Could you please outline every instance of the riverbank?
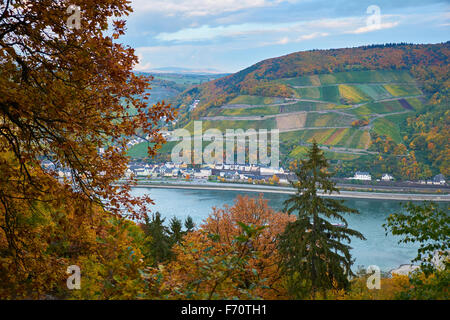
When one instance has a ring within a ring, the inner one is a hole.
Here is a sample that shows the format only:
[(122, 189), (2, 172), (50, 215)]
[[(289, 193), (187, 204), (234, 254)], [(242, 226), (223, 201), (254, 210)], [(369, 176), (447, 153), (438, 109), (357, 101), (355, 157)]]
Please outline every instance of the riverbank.
[[(263, 193), (288, 194), (295, 194), (295, 189), (288, 187), (271, 186), (249, 185), (243, 184), (211, 183), (206, 182), (202, 183), (192, 183), (188, 182), (184, 183), (178, 182), (177, 183), (167, 182), (141, 183), (133, 187), (140, 188), (152, 188), (175, 189), (209, 190), (232, 191)], [(416, 194), (375, 192), (355, 191), (341, 191), (339, 194), (335, 193), (331, 195), (321, 193), (320, 195), (324, 197), (345, 198), (363, 199), (386, 200), (411, 201), (425, 201), (450, 202), (450, 194)]]

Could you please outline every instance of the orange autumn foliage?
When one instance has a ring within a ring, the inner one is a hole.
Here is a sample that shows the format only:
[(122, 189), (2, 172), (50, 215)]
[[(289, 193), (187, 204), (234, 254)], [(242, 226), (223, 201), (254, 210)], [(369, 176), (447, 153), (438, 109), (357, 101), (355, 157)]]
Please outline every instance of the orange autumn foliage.
[[(119, 186), (115, 183), (124, 176), (128, 164), (127, 147), (130, 136), (145, 135), (153, 142), (149, 147), (149, 154), (154, 155), (161, 144), (165, 141), (157, 126), (163, 116), (168, 122), (174, 119), (173, 110), (169, 105), (158, 103), (152, 107), (148, 105), (150, 79), (136, 75), (132, 70), (139, 61), (133, 49), (117, 41), (126, 31), (124, 17), (133, 12), (130, 3), (124, 0), (70, 1), (41, 0), (37, 1), (5, 1), (0, 16), (0, 298), (36, 298), (48, 294), (60, 296), (56, 288), (64, 288), (67, 267), (85, 258), (98, 256), (108, 261), (106, 251), (117, 255), (120, 250), (100, 250), (97, 241), (102, 241), (110, 235), (104, 229), (113, 215), (128, 214), (135, 218), (143, 217), (151, 200), (147, 197), (135, 198), (130, 193), (132, 182)], [(80, 29), (72, 29), (66, 23), (69, 16), (66, 9), (72, 4), (80, 7)], [(44, 169), (43, 159), (50, 165)], [(58, 177), (64, 171), (65, 178)]]
[(406, 287), (410, 287), (408, 276), (400, 275), (394, 275), (390, 278), (382, 278), (380, 281), (380, 289), (367, 289), (367, 277), (360, 277), (353, 280), (351, 284), (351, 289), (346, 292), (344, 290), (329, 292), (327, 299), (346, 300), (394, 300), (400, 292), (404, 291)]
[[(184, 239), (184, 243), (174, 248), (176, 259), (165, 266), (161, 266), (159, 271), (163, 279), (160, 290), (167, 293), (169, 298), (181, 298), (173, 292), (189, 289), (196, 293), (194, 297), (207, 298), (227, 298), (234, 297), (245, 298), (282, 299), (287, 297), (283, 282), (283, 277), (280, 271), (278, 253), (276, 249), (277, 236), (284, 231), (287, 224), (295, 220), (295, 216), (275, 212), (262, 197), (251, 199), (247, 197), (238, 196), (235, 203), (232, 207), (226, 206), (222, 209), (214, 208), (212, 213), (201, 226), (199, 230), (189, 233)], [(237, 246), (236, 239), (242, 231), (238, 223), (264, 228), (247, 246)], [(250, 254), (250, 258), (246, 262), (234, 268), (230, 268), (230, 257), (244, 257)], [(199, 293), (207, 293), (203, 297)]]

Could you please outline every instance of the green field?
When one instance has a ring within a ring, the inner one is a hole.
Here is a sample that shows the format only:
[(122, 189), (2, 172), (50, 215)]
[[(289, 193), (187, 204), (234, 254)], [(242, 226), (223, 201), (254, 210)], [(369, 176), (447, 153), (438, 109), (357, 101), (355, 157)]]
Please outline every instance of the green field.
[(396, 97), (419, 95), (422, 93), (415, 86), (407, 85), (392, 85), (370, 84), (358, 84), (354, 85), (346, 84), (341, 84), (337, 85), (332, 85), (316, 87), (295, 88), (296, 97), (302, 99), (308, 99), (320, 101), (347, 104), (352, 105), (367, 102), (388, 99)]
[(424, 107), (424, 103), (422, 99), (418, 98), (409, 98), (405, 100), (412, 106), (414, 110), (418, 111), (422, 109)]
[(318, 144), (323, 145), (339, 147), (362, 149), (366, 149), (371, 136), (367, 131), (351, 128), (344, 128), (342, 129), (325, 129), (303, 130), (291, 132), (281, 133), (280, 136), (281, 141), (299, 141), (311, 143), (315, 140)]
[(321, 94), (321, 87), (313, 87), (309, 88), (296, 88), (295, 91), (298, 95), (297, 97), (303, 99), (309, 99), (316, 100), (320, 100), (322, 95)]
[(341, 98), (343, 103), (348, 104), (358, 104), (363, 102), (367, 102), (373, 100), (367, 93), (357, 86), (351, 85), (339, 85), (338, 87), (340, 96)]
[(298, 98), (305, 99), (318, 100), (326, 102), (340, 103), (340, 98), (339, 91), (337, 86), (326, 86), (322, 87), (300, 88), (294, 88)]
[(355, 109), (348, 111), (354, 114), (361, 117), (376, 114), (381, 114), (401, 112), (411, 110), (420, 110), (422, 107), (422, 103), (419, 99), (415, 98), (410, 98), (403, 101), (399, 100), (369, 103)]
[(388, 113), (406, 111), (398, 101), (389, 101), (387, 102), (369, 103), (362, 106), (356, 109), (351, 110), (351, 114), (352, 113), (359, 116), (365, 116), (375, 114), (383, 114)]
[(408, 85), (384, 85), (384, 87), (391, 95), (396, 97), (405, 96), (409, 96), (418, 95), (422, 94), (422, 92), (414, 86)]
[(341, 109), (345, 109), (351, 107), (348, 105), (339, 105), (327, 103), (317, 102), (312, 102), (300, 101), (296, 103), (291, 105), (280, 106), (280, 110), (284, 113), (292, 112), (305, 111), (319, 111), (328, 110)]
[(375, 120), (373, 124), (373, 131), (380, 135), (385, 135), (389, 137), (397, 143), (403, 142), (400, 128), (407, 118), (411, 116), (410, 112), (409, 113), (401, 114), (388, 116), (381, 118)]
[(340, 114), (332, 113), (321, 114), (317, 113), (308, 113), (306, 122), (305, 127), (322, 127), (345, 126), (349, 126), (352, 119), (346, 116)]
[[(327, 159), (332, 160), (343, 160), (345, 161), (352, 160), (356, 159), (360, 157), (360, 155), (347, 153), (331, 152), (333, 151), (324, 150), (324, 154)], [(289, 153), (289, 157), (296, 159), (306, 159), (307, 157), (307, 153), (309, 148), (305, 146), (297, 146)]]
[(227, 104), (232, 105), (236, 104), (253, 105), (267, 105), (281, 103), (285, 100), (281, 98), (268, 97), (256, 96), (245, 95), (241, 95), (236, 97), (227, 103)]
[(347, 83), (351, 83), (355, 84), (360, 83), (369, 83), (392, 82), (413, 83), (414, 80), (407, 71), (396, 71), (379, 70), (375, 71), (362, 71), (340, 72), (335, 73), (331, 74), (325, 74), (319, 75), (320, 81), (322, 85), (332, 84)]
[(362, 71), (340, 72), (329, 74), (324, 74), (284, 79), (280, 80), (280, 82), (291, 86), (318, 86), (349, 83), (347, 84), (381, 83), (409, 83), (413, 84), (415, 81), (407, 71), (398, 71), (378, 70), (374, 71), (371, 70), (367, 71)]
[(381, 85), (367, 84), (363, 84), (361, 85), (355, 85), (356, 88), (360, 91), (364, 92), (364, 94), (368, 96), (371, 100), (379, 100), (391, 98), (393, 96)]
[(245, 108), (222, 109), (215, 113), (215, 116), (244, 116), (265, 115), (272, 115), (279, 114), (280, 112), (280, 107), (278, 106), (267, 106), (267, 107)]
[(281, 83), (292, 86), (319, 86), (321, 85), (319, 77), (316, 75), (312, 75), (314, 76), (306, 76), (300, 77), (277, 80)]

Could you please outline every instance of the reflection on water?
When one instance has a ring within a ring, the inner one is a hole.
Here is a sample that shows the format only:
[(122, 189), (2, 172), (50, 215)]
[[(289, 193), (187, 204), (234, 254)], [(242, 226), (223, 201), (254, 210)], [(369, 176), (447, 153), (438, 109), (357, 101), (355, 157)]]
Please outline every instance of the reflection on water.
[[(353, 248), (351, 252), (355, 260), (354, 269), (360, 265), (364, 266), (377, 265), (384, 271), (388, 271), (401, 265), (409, 263), (416, 256), (417, 245), (410, 244), (406, 245), (397, 243), (399, 238), (391, 235), (386, 236), (382, 225), (389, 214), (399, 211), (401, 202), (388, 200), (345, 199), (347, 206), (360, 210), (360, 215), (344, 215), (350, 227), (362, 233), (367, 240), (354, 239), (351, 244)], [(257, 197), (258, 193), (248, 192), (209, 190), (165, 189), (137, 188), (133, 190), (133, 195), (149, 194), (156, 204), (153, 209), (169, 219), (174, 216), (184, 219), (188, 216), (192, 217), (198, 226), (209, 214), (213, 206), (220, 207), (226, 204), (232, 205), (237, 195), (248, 195), (252, 197)], [(282, 210), (283, 202), (289, 196), (277, 194), (265, 194), (264, 196), (275, 210)]]

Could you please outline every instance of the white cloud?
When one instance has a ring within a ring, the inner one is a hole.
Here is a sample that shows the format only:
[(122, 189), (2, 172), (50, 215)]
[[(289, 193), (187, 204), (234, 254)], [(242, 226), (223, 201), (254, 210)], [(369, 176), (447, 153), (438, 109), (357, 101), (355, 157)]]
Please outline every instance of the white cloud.
[(389, 22), (385, 23), (369, 25), (362, 27), (359, 28), (353, 31), (352, 31), (348, 33), (359, 34), (375, 31), (385, 29), (389, 29), (395, 27), (400, 23), (397, 22)]
[(246, 23), (244, 24), (223, 26), (211, 27), (207, 24), (197, 28), (187, 28), (171, 33), (161, 33), (154, 37), (158, 40), (167, 41), (195, 41), (210, 40), (219, 37), (229, 37), (266, 32), (287, 30), (294, 25), (288, 23), (282, 24), (266, 24)]
[(285, 2), (297, 2), (297, 0), (151, 0), (132, 0), (132, 7), (137, 11), (154, 12), (161, 13), (172, 16), (176, 15), (191, 16), (200, 16), (215, 15), (228, 12), (233, 12), (245, 9), (257, 8), (273, 6)]
[(144, 58), (143, 54), (141, 53), (137, 53), (138, 59), (139, 59), (139, 63), (135, 65), (133, 69), (136, 71), (147, 71), (152, 68), (152, 64), (148, 62), (144, 64), (143, 62)]
[(291, 43), (296, 43), (300, 42), (314, 39), (320, 37), (324, 37), (329, 35), (329, 33), (323, 32), (313, 32), (315, 33), (305, 34), (298, 37), (283, 37), (279, 39), (272, 42), (264, 42), (259, 44), (258, 46), (279, 45), (285, 45)]
[(315, 33), (300, 36), (298, 39), (298, 41), (310, 40), (315, 38), (320, 37), (328, 36), (329, 34), (330, 33), (322, 32), (313, 32)]
[[(203, 41), (210, 40), (221, 37), (236, 37), (253, 34), (253, 35), (262, 34), (266, 36), (274, 35), (279, 39), (278, 44), (284, 44), (289, 42), (306, 40), (328, 35), (330, 31), (345, 33), (353, 31), (361, 22), (361, 18), (348, 17), (350, 18), (322, 19), (307, 21), (303, 21), (279, 23), (247, 23), (241, 24), (221, 25), (213, 27), (206, 25), (182, 29), (178, 31), (169, 33), (164, 32), (159, 34), (155, 37), (156, 40), (165, 41), (187, 42), (194, 41)], [(282, 33), (281, 38), (278, 34)]]
[(284, 37), (275, 42), (275, 44), (278, 44), (283, 45), (287, 44), (291, 42), (289, 38), (290, 37)]

